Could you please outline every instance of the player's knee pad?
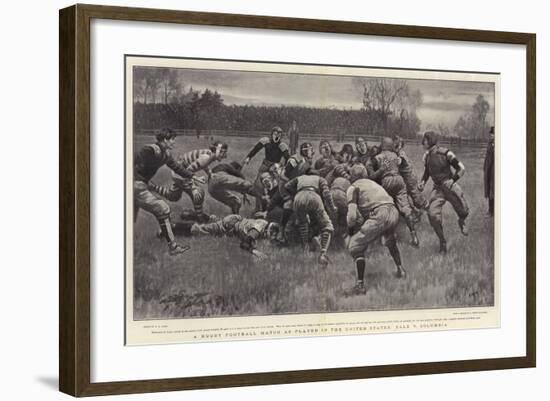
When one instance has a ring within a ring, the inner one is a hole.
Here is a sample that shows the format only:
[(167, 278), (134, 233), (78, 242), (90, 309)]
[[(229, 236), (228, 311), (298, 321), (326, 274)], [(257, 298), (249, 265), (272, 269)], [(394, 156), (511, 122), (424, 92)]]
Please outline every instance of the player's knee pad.
[(171, 211), (170, 207), (168, 203), (162, 200), (158, 199), (152, 206), (153, 211), (155, 216), (160, 220), (164, 220), (170, 216)]

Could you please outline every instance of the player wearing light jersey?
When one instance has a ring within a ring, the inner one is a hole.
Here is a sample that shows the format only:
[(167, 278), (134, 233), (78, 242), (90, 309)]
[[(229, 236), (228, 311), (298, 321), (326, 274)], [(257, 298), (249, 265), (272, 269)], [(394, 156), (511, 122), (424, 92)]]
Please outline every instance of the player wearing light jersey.
[[(203, 205), (205, 196), (205, 192), (198, 183), (205, 183), (205, 179), (191, 179), (172, 172), (172, 184), (168, 186), (162, 186), (154, 183), (150, 183), (150, 188), (170, 201), (175, 202), (179, 201), (185, 192), (192, 201), (197, 220), (208, 221), (208, 217), (203, 211)], [(222, 160), (227, 157), (228, 145), (217, 141), (211, 145), (210, 149), (199, 149), (184, 153), (178, 158), (177, 163), (184, 169), (193, 174), (204, 170), (210, 179), (211, 173), (210, 166), (213, 162)]]
[(345, 295), (355, 295), (367, 293), (364, 281), (364, 276), (366, 264), (366, 252), (370, 244), (382, 236), (396, 266), (396, 276), (400, 278), (405, 277), (406, 273), (402, 266), (401, 258), (394, 232), (399, 220), (399, 213), (391, 196), (377, 183), (367, 178), (367, 173), (365, 167), (361, 165), (357, 165), (351, 168), (351, 186), (347, 189), (348, 208), (347, 223), (350, 237), (348, 244), (348, 250), (353, 258), (357, 274), (356, 285), (347, 291)]

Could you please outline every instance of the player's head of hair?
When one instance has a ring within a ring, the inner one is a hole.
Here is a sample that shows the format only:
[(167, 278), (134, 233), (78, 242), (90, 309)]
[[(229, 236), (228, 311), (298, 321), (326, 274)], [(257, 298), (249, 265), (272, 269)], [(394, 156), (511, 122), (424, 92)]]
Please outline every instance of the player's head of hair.
[(237, 161), (231, 161), (229, 164), (230, 166), (236, 170), (240, 171), (242, 168), (242, 164)]
[(360, 179), (367, 178), (368, 178), (368, 174), (366, 169), (364, 165), (362, 164), (356, 164), (351, 168), (350, 173), (350, 182), (354, 182)]
[(345, 144), (344, 143), (339, 153), (342, 154), (346, 153), (349, 154), (353, 154), (354, 150), (352, 145), (348, 143)]
[(384, 151), (390, 151), (394, 150), (394, 142), (392, 138), (388, 137), (383, 137), (381, 141), (380, 148)]
[(176, 137), (178, 135), (172, 129), (168, 128), (163, 128), (156, 133), (155, 137), (157, 142), (161, 142), (165, 140), (171, 139)]
[(274, 189), (277, 185), (277, 181), (275, 177), (271, 174), (269, 172), (265, 172), (261, 174), (260, 173), (259, 180), (260, 182), (263, 187), (268, 191), (270, 191)]
[(402, 137), (397, 134), (394, 134), (392, 138), (394, 143), (395, 149), (398, 150), (404, 148), (404, 141)]
[(358, 153), (363, 155), (368, 153), (368, 145), (366, 141), (363, 137), (357, 137), (355, 141), (355, 146)]
[(423, 136), (422, 143), (423, 145), (427, 145), (428, 147), (432, 147), (438, 143), (438, 135), (433, 131), (426, 131)]
[(340, 177), (345, 178), (349, 180), (350, 178), (348, 166), (345, 164), (339, 164), (334, 168), (333, 175), (335, 178), (339, 178)]
[(305, 142), (300, 145), (300, 155), (302, 155), (304, 157), (309, 158), (311, 159), (314, 155), (315, 154), (313, 146), (310, 142)]
[(330, 156), (333, 152), (332, 146), (329, 141), (325, 140), (321, 140), (319, 146), (319, 151), (321, 155), (326, 157)]
[(228, 147), (227, 143), (223, 143), (220, 141), (214, 141), (210, 146), (210, 150), (214, 153), (216, 158), (220, 160), (226, 157), (227, 155)]
[(372, 158), (373, 157), (379, 154), (380, 152), (381, 151), (379, 146), (375, 145), (371, 147), (369, 154)]

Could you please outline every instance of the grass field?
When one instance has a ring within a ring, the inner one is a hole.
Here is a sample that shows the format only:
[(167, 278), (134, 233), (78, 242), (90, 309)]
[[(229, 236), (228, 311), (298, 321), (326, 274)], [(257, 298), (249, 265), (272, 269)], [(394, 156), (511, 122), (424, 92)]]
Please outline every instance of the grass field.
[[(385, 247), (375, 246), (368, 253), (366, 276), (367, 295), (344, 298), (340, 291), (355, 283), (355, 271), (352, 260), (345, 249), (329, 249), (329, 255), (332, 262), (324, 273), (319, 272), (315, 254), (303, 254), (300, 247), (279, 248), (264, 241), (258, 248), (270, 256), (262, 262), (255, 262), (251, 255), (240, 250), (238, 240), (231, 238), (202, 238), (180, 239), (191, 246), (191, 251), (172, 258), (166, 253), (166, 243), (156, 237), (158, 226), (153, 216), (141, 211), (134, 228), (134, 319), (172, 318), (241, 315), (254, 315), (341, 311), (487, 306), (494, 303), (494, 256), (493, 219), (486, 217), (486, 203), (483, 197), (483, 149), (452, 149), (466, 166), (466, 174), (460, 182), (470, 204), (469, 237), (460, 235), (456, 216), (449, 203), (444, 206), (444, 226), (448, 242), (449, 253), (443, 257), (438, 254), (438, 241), (425, 215), (417, 228), (422, 247), (415, 249), (408, 245), (409, 237), (403, 221), (397, 231), (404, 266), (408, 272), (407, 280), (396, 280), (392, 275), (394, 266)], [(242, 160), (257, 139), (250, 138), (229, 138), (229, 160)], [(206, 146), (207, 138), (180, 137), (173, 154)], [(207, 196), (204, 209), (209, 213), (221, 216), (229, 213), (229, 209)], [(418, 175), (422, 172), (422, 149), (420, 145), (407, 147), (407, 153), (414, 162)], [(243, 171), (252, 180), (264, 155), (259, 153)], [(173, 218), (177, 219), (182, 208), (191, 208), (191, 202), (184, 193), (183, 201), (172, 204)], [(163, 167), (154, 179), (157, 183), (167, 183), (170, 178), (169, 170)], [(147, 142), (149, 138), (137, 137), (134, 145), (136, 149)], [(246, 206), (241, 212), (246, 216), (252, 211), (252, 206)], [(428, 196), (431, 189), (431, 180), (424, 192)]]

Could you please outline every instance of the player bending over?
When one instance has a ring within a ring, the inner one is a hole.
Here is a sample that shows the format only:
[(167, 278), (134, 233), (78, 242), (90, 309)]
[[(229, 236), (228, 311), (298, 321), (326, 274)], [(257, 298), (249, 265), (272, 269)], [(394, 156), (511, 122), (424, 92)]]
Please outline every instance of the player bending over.
[[(212, 197), (230, 208), (232, 214), (239, 214), (243, 202), (246, 202), (246, 194), (255, 196), (256, 192), (253, 185), (250, 181), (246, 180), (242, 173), (242, 167), (240, 163), (233, 161), (229, 163), (221, 163), (213, 167), (211, 177), (208, 184), (208, 191)], [(242, 200), (237, 194), (241, 194), (244, 200)]]
[(392, 139), (388, 137), (383, 137), (381, 144), (381, 152), (375, 156), (372, 165), (373, 171), (369, 173), (369, 178), (380, 183), (384, 189), (394, 200), (396, 207), (404, 218), (411, 235), (411, 244), (415, 247), (419, 247), (419, 242), (415, 228), (415, 217), (409, 201), (406, 185), (403, 178), (400, 173), (400, 166), (403, 160), (394, 152), (394, 144)]
[(327, 182), (324, 178), (314, 175), (303, 175), (289, 181), (285, 186), (287, 193), (294, 196), (293, 207), (299, 227), (300, 235), (303, 247), (306, 252), (310, 250), (309, 241), (310, 241), (309, 232), (310, 223), (314, 223), (318, 224), (321, 237), (320, 242), (320, 251), (318, 262), (321, 267), (326, 267), (328, 264), (327, 252), (334, 229), (329, 216), (325, 208), (325, 203), (331, 212), (335, 214), (336, 210)]
[(346, 295), (357, 295), (366, 293), (364, 278), (366, 263), (366, 252), (369, 246), (382, 236), (396, 266), (396, 277), (401, 278), (405, 277), (406, 273), (402, 266), (401, 257), (394, 233), (399, 221), (399, 213), (391, 196), (377, 183), (367, 178), (366, 168), (360, 164), (352, 167), (350, 174), (352, 183), (347, 192), (348, 208), (347, 223), (350, 237), (348, 244), (348, 250), (353, 258), (357, 274), (357, 280), (355, 286), (346, 291)]
[[(197, 219), (207, 221), (209, 217), (203, 211), (203, 206), (205, 195), (204, 190), (197, 183), (204, 183), (204, 179), (191, 179), (173, 171), (172, 178), (172, 184), (169, 186), (162, 186), (152, 183), (149, 187), (170, 201), (175, 202), (179, 201), (184, 193), (188, 195), (192, 201), (194, 209)], [(209, 178), (211, 174), (210, 166), (213, 162), (222, 160), (227, 157), (228, 146), (227, 144), (216, 141), (207, 149), (194, 150), (183, 154), (178, 158), (178, 164), (184, 169), (192, 174), (196, 173), (204, 170)]]

